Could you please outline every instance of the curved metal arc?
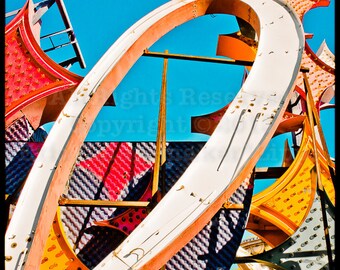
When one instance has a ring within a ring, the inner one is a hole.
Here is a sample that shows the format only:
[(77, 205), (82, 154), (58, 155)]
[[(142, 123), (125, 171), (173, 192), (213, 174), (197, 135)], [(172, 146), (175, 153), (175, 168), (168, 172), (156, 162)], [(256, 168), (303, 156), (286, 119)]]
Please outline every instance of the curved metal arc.
[[(157, 268), (167, 261), (183, 244), (189, 238), (188, 234), (198, 231), (202, 223), (211, 213), (211, 209), (215, 207), (221, 198), (232, 191), (231, 185), (237, 185), (230, 172), (239, 165), (237, 161), (229, 159), (229, 168), (225, 168), (218, 173), (212, 171), (213, 164), (221, 160), (217, 157), (224, 154), (225, 150), (220, 143), (225, 135), (229, 140), (233, 135), (233, 128), (226, 129), (227, 124), (232, 117), (232, 111), (228, 110), (205, 147), (199, 154), (172, 190), (170, 190), (164, 198), (134, 232), (118, 247), (113, 256), (109, 256), (95, 269), (120, 269), (121, 265), (116, 264), (116, 260), (124, 260), (132, 269), (148, 269), (151, 265)], [(283, 107), (295, 80), (301, 60), (303, 38), (301, 26), (297, 24), (289, 30), (291, 35), (297, 31), (297, 36), (287, 35), (299, 41), (295, 43), (296, 54), (290, 65), (286, 64), (282, 66), (292, 72), (284, 80), (270, 81), (278, 87), (284, 87), (279, 91), (268, 91), (267, 86), (261, 75), (259, 81), (256, 76), (251, 80), (247, 79), (248, 84), (245, 91), (241, 90), (257, 97), (262, 95), (273, 103), (272, 109), (277, 110), (276, 118), (283, 113)], [(163, 223), (163, 218), (170, 213), (183, 211), (182, 203), (186, 201), (185, 196), (180, 194), (176, 189), (176, 185), (180, 185), (190, 190), (196, 191), (200, 198), (214, 188), (217, 192), (212, 197), (209, 206), (198, 208), (191, 216), (177, 222), (173, 226), (177, 227), (176, 231), (172, 228)], [(246, 152), (247, 159), (243, 160), (243, 175), (248, 174), (252, 165), (260, 154), (265, 143), (264, 137), (272, 135), (275, 124), (266, 122), (262, 119), (261, 124), (263, 132), (258, 144), (248, 148)], [(137, 261), (126, 254), (136, 246), (150, 250), (144, 257)], [(239, 134), (241, 141), (231, 144), (230, 151), (234, 154), (238, 155), (240, 148), (238, 144), (242, 144), (243, 140), (248, 141), (249, 135), (253, 130), (243, 130), (244, 134)], [(271, 61), (276, 61), (267, 56), (256, 70), (264, 72), (263, 65), (269, 67)], [(254, 89), (255, 82), (262, 83), (266, 91)], [(250, 117), (245, 121), (244, 128), (255, 119)], [(142, 236), (151, 234), (147, 241), (142, 241)], [(151, 232), (155, 230), (159, 230), (159, 237)], [(258, 110), (254, 109), (250, 114), (259, 114)], [(283, 75), (280, 73), (274, 73), (274, 77)], [(249, 1), (249, 5), (253, 4), (260, 9), (256, 4)], [(267, 29), (267, 34), (270, 38), (269, 32), (274, 33)], [(265, 7), (262, 12), (270, 10)], [(277, 97), (271, 99), (270, 94)], [(212, 153), (216, 155), (211, 159)], [(268, 49), (265, 45), (264, 52)], [(191, 181), (197, 181), (196, 185)], [(251, 75), (255, 68), (254, 64)], [(266, 33), (266, 29), (261, 32)], [(281, 44), (276, 44), (279, 48)], [(269, 54), (274, 53), (269, 50)], [(261, 112), (261, 116), (266, 114)]]

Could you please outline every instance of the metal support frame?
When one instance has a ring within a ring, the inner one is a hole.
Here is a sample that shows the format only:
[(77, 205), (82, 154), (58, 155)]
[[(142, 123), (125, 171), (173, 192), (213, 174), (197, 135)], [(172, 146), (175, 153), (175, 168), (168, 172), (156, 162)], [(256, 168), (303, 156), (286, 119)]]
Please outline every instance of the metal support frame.
[[(40, 37), (42, 39), (49, 38), (53, 47), (44, 50), (45, 53), (51, 51), (70, 45), (72, 45), (74, 51), (76, 55), (76, 57), (69, 59), (59, 63), (59, 65), (68, 68), (76, 62), (79, 62), (80, 67), (84, 69), (86, 66), (85, 61), (82, 54), (77, 40), (70, 20), (65, 6), (63, 0), (46, 0), (33, 4), (36, 11), (32, 20), (32, 24), (36, 24), (52, 5), (56, 3), (58, 7), (61, 16), (65, 27), (65, 29)], [(51, 37), (62, 34), (67, 32), (68, 36), (69, 42), (68, 42), (55, 46), (52, 42)], [(16, 10), (12, 11), (5, 14), (6, 18), (13, 16), (19, 13), (21, 9)]]
[(145, 49), (143, 55), (144, 56), (150, 57), (154, 57), (170, 59), (186, 60), (197, 61), (214, 63), (229, 64), (235, 65), (250, 66), (254, 63), (251, 61), (234, 60), (222, 58), (217, 58), (198, 56), (189, 55), (177, 54), (170, 54), (166, 52), (164, 53), (156, 52), (152, 52), (147, 49)]
[[(167, 80), (166, 80), (168, 64), (168, 58), (199, 61), (234, 64), (249, 64), (249, 62), (245, 61), (230, 60), (195, 56), (190, 56), (175, 54), (169, 54), (167, 49), (164, 53), (152, 53), (148, 51), (145, 51), (144, 55), (156, 57), (164, 57), (162, 79), (162, 83), (160, 101), (158, 121), (158, 129), (156, 143), (156, 149), (154, 170), (152, 188), (152, 196), (158, 191), (160, 173), (166, 160), (166, 88)], [(59, 201), (59, 206), (79, 206), (83, 207), (87, 206), (108, 207), (147, 207), (150, 202), (136, 201), (113, 201), (91, 200), (74, 200), (61, 197)], [(263, 179), (277, 177), (283, 174), (286, 168), (258, 168), (255, 172), (258, 179)], [(237, 205), (226, 202), (222, 207), (229, 210), (238, 210), (243, 209), (243, 205)], [(162, 177), (163, 185), (164, 187), (164, 177)]]
[(66, 29), (71, 29), (68, 36), (69, 36), (70, 42), (71, 43), (76, 55), (81, 68), (86, 68), (86, 65), (83, 57), (77, 40), (70, 20), (65, 6), (63, 0), (56, 0), (57, 5), (59, 9), (61, 15)]
[[(158, 129), (156, 141), (156, 148), (155, 159), (152, 184), (152, 196), (155, 195), (159, 188), (158, 189), (160, 174), (165, 171), (161, 168), (165, 164), (166, 158), (166, 86), (167, 82), (166, 79), (167, 73), (168, 59), (164, 59), (161, 90), (159, 111), (158, 122)], [(103, 207), (145, 207), (149, 206), (149, 201), (114, 201), (92, 200), (76, 200), (60, 197), (59, 202), (59, 206), (69, 206), (78, 207), (76, 206), (84, 207), (88, 206)], [(165, 182), (164, 175), (161, 175), (163, 190), (164, 193)], [(165, 53), (169, 52), (166, 49)]]
[[(160, 175), (162, 171), (162, 167), (165, 163), (166, 159), (166, 90), (167, 80), (166, 80), (168, 64), (168, 58), (184, 60), (188, 60), (208, 62), (229, 64), (246, 65), (252, 64), (252, 62), (246, 61), (231, 60), (196, 56), (191, 56), (179, 54), (169, 54), (167, 49), (164, 53), (151, 52), (145, 49), (144, 56), (159, 57), (164, 58), (160, 101), (158, 121), (158, 127), (156, 143), (156, 149), (154, 170), (152, 188), (152, 195), (154, 195), (158, 190)], [(62, 197), (59, 200), (59, 206), (63, 206), (84, 207), (88, 206), (103, 207), (148, 207), (150, 202), (138, 201), (113, 201), (91, 200), (75, 200)], [(255, 168), (255, 178), (259, 179), (278, 178), (288, 169), (283, 167), (271, 167), (269, 168)], [(243, 209), (243, 205), (232, 205), (227, 202), (223, 204), (223, 208), (230, 210), (238, 210)], [(163, 189), (162, 190), (164, 193), (165, 179), (161, 175)], [(45, 38), (54, 35), (53, 34), (42, 37)]]
[(244, 204), (239, 204), (231, 203), (228, 201), (226, 202), (221, 206), (225, 209), (230, 210), (244, 210)]
[[(158, 190), (159, 180), (162, 167), (166, 160), (166, 80), (168, 60), (164, 59), (163, 71), (162, 78), (162, 83), (160, 101), (158, 121), (158, 129), (156, 143), (156, 150), (154, 167), (152, 185), (152, 197)], [(150, 202), (146, 201), (114, 201), (92, 200), (76, 200), (60, 197), (59, 202), (59, 206), (69, 206), (78, 207), (76, 206), (84, 207), (88, 206), (105, 207), (147, 207)], [(162, 177), (162, 184), (164, 188), (164, 184), (164, 177)], [(46, 38), (47, 36), (43, 37)]]
[[(173, 54), (157, 52), (152, 52), (147, 49), (145, 49), (143, 55), (144, 56), (149, 57), (164, 58), (169, 59), (186, 60), (215, 63), (226, 64), (245, 66), (252, 66), (253, 62), (253, 61), (236, 60), (232, 59), (218, 58), (201, 56), (197, 56), (180, 54)], [(309, 68), (303, 67), (303, 66), (299, 68), (301, 72), (309, 72)]]
[(89, 206), (106, 207), (136, 207), (134, 208), (146, 207), (150, 204), (146, 201), (115, 201), (95, 200), (77, 200), (61, 197), (59, 200), (59, 206), (72, 206), (77, 207), (75, 206), (85, 207)]
[[(158, 128), (156, 146), (156, 151), (154, 169), (153, 177), (152, 194), (153, 196), (157, 192), (158, 188), (159, 180), (159, 175), (160, 171), (166, 160), (166, 86), (167, 82), (166, 77), (167, 75), (168, 59), (165, 57), (163, 66), (162, 83), (160, 99), (159, 113), (158, 118)], [(164, 177), (162, 177), (163, 187), (164, 185)], [(168, 52), (166, 49), (165, 53), (167, 54)]]
[(44, 52), (47, 52), (62, 48), (66, 46), (75, 44), (76, 42), (77, 41), (72, 41), (57, 45), (57, 46), (54, 45), (52, 41), (51, 42), (53, 46), (54, 47), (49, 48), (44, 50)]
[[(312, 177), (316, 178), (317, 188), (318, 193), (320, 197), (321, 208), (324, 228), (325, 239), (329, 264), (329, 269), (334, 270), (335, 266), (332, 257), (332, 253), (330, 240), (328, 228), (327, 214), (326, 212), (325, 193), (321, 178), (320, 166), (318, 157), (318, 153), (316, 141), (316, 136), (314, 126), (315, 126), (314, 119), (319, 118), (314, 113), (315, 109), (310, 87), (306, 73), (303, 73), (303, 78), (306, 95), (307, 107), (307, 112), (308, 118), (311, 128), (312, 137), (315, 162), (315, 167), (313, 168), (311, 173)], [(324, 150), (327, 154), (327, 149), (323, 149)]]

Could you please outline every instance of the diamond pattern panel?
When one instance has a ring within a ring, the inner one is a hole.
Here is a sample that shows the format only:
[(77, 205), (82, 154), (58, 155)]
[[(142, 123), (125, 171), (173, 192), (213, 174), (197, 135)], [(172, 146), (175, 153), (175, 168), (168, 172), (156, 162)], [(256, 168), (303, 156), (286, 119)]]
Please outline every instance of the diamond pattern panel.
[[(70, 180), (66, 196), (70, 198), (113, 200), (147, 200), (146, 192), (150, 187), (155, 150), (155, 143), (100, 143), (88, 142), (83, 145), (72, 176)], [(77, 255), (88, 268), (93, 268), (129, 234), (132, 228), (138, 225), (143, 219), (147, 213), (147, 209), (88, 207), (62, 207), (62, 219), (66, 234)], [(231, 198), (230, 202), (244, 205), (244, 210), (235, 210), (221, 209), (207, 226), (166, 264), (166, 269), (214, 269), (211, 267), (227, 267), (231, 265), (242, 237), (252, 194), (252, 185), (248, 180), (243, 183)], [(172, 142), (167, 144), (167, 160), (165, 164), (165, 193), (169, 190), (186, 169), (206, 142)], [(162, 187), (162, 180), (159, 185)]]

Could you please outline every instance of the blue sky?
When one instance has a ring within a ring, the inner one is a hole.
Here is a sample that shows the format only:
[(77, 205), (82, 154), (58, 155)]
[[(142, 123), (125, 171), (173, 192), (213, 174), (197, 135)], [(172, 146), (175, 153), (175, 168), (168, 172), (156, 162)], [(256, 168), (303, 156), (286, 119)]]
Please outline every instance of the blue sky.
[[(232, 100), (235, 94), (240, 88), (244, 67), (219, 64), (195, 62), (169, 59), (167, 83), (167, 140), (172, 141), (185, 140), (198, 141), (207, 140), (209, 136), (191, 133), (190, 117), (210, 113), (221, 108)], [(86, 140), (93, 141), (154, 141), (156, 137), (159, 99), (163, 63), (162, 59), (155, 58), (141, 57), (129, 72), (114, 92), (116, 107), (104, 107), (98, 116)], [(168, 1), (164, 0), (146, 1), (126, 0), (102, 1), (82, 0), (81, 2), (72, 0), (63, 0), (70, 18), (87, 67), (82, 70), (77, 63), (69, 70), (84, 77), (97, 62), (110, 46), (132, 25), (149, 12)], [(238, 28), (235, 17), (229, 15), (215, 14), (197, 18), (178, 27), (163, 37), (152, 46), (149, 50), (160, 52), (167, 50), (171, 53), (176, 53), (215, 57), (218, 34), (234, 33)], [(324, 39), (333, 53), (335, 46), (334, 37), (335, 29), (334, 0), (329, 7), (314, 8), (306, 14), (303, 21), (305, 32), (315, 34), (308, 42), (312, 49), (316, 52)], [(272, 140), (259, 163), (264, 166), (269, 166), (268, 161), (273, 161), (271, 166), (279, 166), (282, 160), (283, 136), (277, 137)], [(43, 17), (42, 35), (64, 29), (55, 5)], [(331, 154), (334, 157), (334, 119), (331, 125), (327, 122), (323, 125)], [(66, 56), (73, 54), (70, 46), (49, 54), (51, 58), (58, 62), (65, 60)], [(6, 12), (22, 7), (24, 1), (6, 0)], [(320, 120), (334, 118), (334, 110), (329, 110), (322, 113)], [(65, 38), (63, 35), (52, 38), (52, 42), (56, 45), (63, 43)], [(46, 39), (41, 43), (44, 48), (51, 46), (50, 40)], [(48, 131), (52, 124), (48, 124), (44, 126)]]

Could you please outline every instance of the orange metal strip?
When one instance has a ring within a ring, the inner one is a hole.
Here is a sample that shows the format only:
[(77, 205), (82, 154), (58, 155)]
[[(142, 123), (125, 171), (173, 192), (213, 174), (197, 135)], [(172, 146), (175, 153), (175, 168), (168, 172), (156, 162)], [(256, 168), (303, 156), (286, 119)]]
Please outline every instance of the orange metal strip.
[[(167, 83), (166, 79), (168, 63), (168, 59), (164, 58), (163, 70), (162, 79), (162, 84), (160, 100), (160, 104), (158, 122), (158, 131), (156, 145), (156, 151), (154, 169), (153, 175), (152, 194), (153, 196), (157, 192), (158, 188), (159, 180), (159, 173), (161, 165), (163, 165), (166, 159), (166, 83)], [(164, 53), (168, 53), (167, 49)]]
[(62, 206), (80, 206), (84, 207), (88, 206), (109, 207), (147, 207), (149, 203), (148, 201), (115, 201), (95, 200), (76, 200), (64, 198), (59, 199), (59, 205)]
[[(218, 39), (217, 51), (216, 54), (219, 55), (224, 56), (240, 61), (246, 61), (253, 62), (255, 59), (256, 53), (256, 49), (257, 45), (255, 41), (252, 42), (254, 42), (254, 46), (253, 47), (246, 43), (245, 41), (241, 40), (241, 35), (220, 35)], [(248, 65), (245, 67), (250, 68), (251, 66), (252, 65)]]

